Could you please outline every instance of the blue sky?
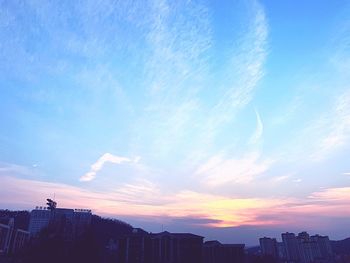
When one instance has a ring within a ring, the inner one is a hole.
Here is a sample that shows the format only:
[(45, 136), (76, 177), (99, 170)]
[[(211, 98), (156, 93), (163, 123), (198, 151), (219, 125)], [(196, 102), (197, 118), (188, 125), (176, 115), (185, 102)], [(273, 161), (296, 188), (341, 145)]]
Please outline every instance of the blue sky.
[(242, 241), (253, 244), (259, 235), (275, 234), (278, 230), (312, 230), (329, 234), (333, 239), (345, 237), (342, 230), (348, 226), (350, 189), (350, 168), (348, 157), (350, 141), (350, 5), (345, 1), (161, 1), (0, 1), (0, 181), (0, 207), (30, 209), (54, 193), (60, 206), (89, 207), (99, 214), (121, 218), (152, 231), (160, 230), (160, 224), (173, 231), (192, 231), (225, 241)]

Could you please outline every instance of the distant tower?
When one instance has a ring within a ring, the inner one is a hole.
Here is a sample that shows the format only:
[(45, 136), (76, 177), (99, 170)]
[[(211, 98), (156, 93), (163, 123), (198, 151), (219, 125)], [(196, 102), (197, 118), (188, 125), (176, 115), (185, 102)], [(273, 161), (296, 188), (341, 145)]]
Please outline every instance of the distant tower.
[(264, 238), (260, 238), (259, 240), (262, 253), (262, 254), (267, 255), (269, 255), (275, 258), (278, 258), (278, 252), (277, 241), (275, 238), (271, 238), (265, 237)]
[(298, 242), (294, 233), (290, 233), (286, 232), (287, 233), (282, 233), (282, 238), (285, 248), (285, 249), (287, 260), (295, 262), (299, 261), (301, 257), (300, 252), (299, 246)]

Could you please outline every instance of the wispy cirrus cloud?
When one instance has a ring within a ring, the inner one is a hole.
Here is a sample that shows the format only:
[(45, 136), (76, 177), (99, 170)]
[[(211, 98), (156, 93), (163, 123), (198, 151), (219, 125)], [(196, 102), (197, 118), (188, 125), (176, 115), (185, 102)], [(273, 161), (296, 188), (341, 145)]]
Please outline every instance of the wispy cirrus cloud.
[[(198, 93), (206, 84), (208, 63), (208, 51), (211, 47), (212, 35), (208, 7), (200, 2), (186, 1), (150, 1), (149, 19), (145, 27), (146, 35), (145, 39), (146, 49), (145, 55), (147, 62), (144, 66), (143, 73), (145, 77), (143, 85), (147, 99), (144, 108), (135, 124), (135, 134), (133, 140), (140, 148), (145, 147), (154, 149), (150, 155), (156, 154), (156, 158), (165, 158), (176, 151), (181, 152), (181, 147), (189, 138), (189, 130), (198, 120), (198, 114), (201, 110), (201, 100)], [(145, 124), (149, 125), (153, 129), (143, 130)]]
[(331, 202), (336, 201), (346, 202), (349, 206), (348, 201), (350, 198), (350, 187), (338, 187), (336, 188), (326, 188), (321, 190), (321, 191), (313, 193), (309, 196), (309, 198), (317, 200), (327, 201)]
[[(291, 140), (283, 141), (281, 145), (278, 145), (278, 153), (275, 158), (282, 162), (297, 162), (302, 166), (306, 160), (319, 163), (330, 158), (350, 145), (350, 94), (348, 90), (343, 88), (327, 102), (329, 106), (323, 110), (318, 110), (314, 117), (310, 118), (291, 134)], [(282, 151), (279, 149), (285, 149)]]
[(107, 163), (111, 163), (118, 164), (134, 162), (134, 163), (138, 162), (139, 158), (140, 157), (137, 157), (133, 160), (129, 158), (113, 155), (109, 153), (104, 153), (93, 165), (92, 163), (91, 168), (89, 172), (80, 177), (80, 181), (84, 182), (94, 180), (98, 172), (102, 169), (106, 162)]
[(249, 141), (250, 144), (254, 144), (258, 143), (261, 138), (263, 134), (263, 124), (260, 115), (258, 111), (255, 111), (256, 115), (257, 123), (256, 129), (254, 133), (251, 137)]
[(320, 141), (316, 142), (318, 144), (313, 148), (316, 152), (312, 153), (312, 158), (315, 160), (321, 160), (349, 143), (350, 133), (350, 92), (345, 92), (337, 97), (330, 112), (322, 117), (313, 124), (316, 126), (311, 126), (317, 130), (323, 132), (320, 137)]
[[(229, 26), (223, 62), (219, 65), (215, 60), (220, 43), (214, 43), (216, 24), (214, 14), (206, 1), (179, 1), (175, 2), (158, 0), (146, 2), (134, 1), (125, 1), (116, 5), (112, 0), (99, 3), (88, 2), (80, 5), (68, 2), (60, 4), (50, 2), (40, 5), (34, 2), (15, 8), (4, 6), (12, 18), (8, 18), (9, 27), (4, 31), (7, 40), (16, 40), (15, 45), (5, 42), (4, 57), (22, 50), (25, 55), (11, 57), (10, 61), (18, 61), (17, 65), (34, 65), (51, 78), (66, 79), (61, 87), (72, 87), (63, 92), (44, 86), (44, 94), (52, 94), (35, 103), (46, 101), (49, 110), (54, 109), (64, 127), (74, 122), (85, 128), (93, 127), (98, 122), (98, 129), (108, 133), (104, 138), (90, 134), (85, 138), (88, 145), (93, 140), (100, 145), (106, 145), (108, 141), (115, 141), (121, 131), (123, 137), (126, 133), (132, 152), (143, 153), (156, 159), (176, 156), (177, 160), (169, 160), (169, 164), (180, 163), (199, 152), (203, 153), (197, 163), (204, 163), (208, 157), (216, 155), (215, 150), (211, 149), (212, 143), (218, 140), (220, 132), (228, 132), (237, 113), (251, 101), (258, 84), (264, 73), (264, 65), (267, 55), (268, 23), (264, 7), (256, 0), (250, 1), (248, 6), (236, 4), (245, 14), (246, 18), (240, 32), (236, 36), (232, 16), (237, 16), (235, 3), (231, 3), (232, 11), (227, 19), (233, 23)], [(102, 167), (100, 162), (125, 163), (130, 162), (129, 158), (117, 160), (106, 155), (92, 165), (91, 170), (81, 177), (80, 181), (92, 181)], [(34, 18), (29, 27), (21, 15), (27, 12)], [(32, 49), (26, 49), (24, 43), (30, 39), (37, 39), (32, 45)], [(70, 137), (79, 136), (79, 127), (69, 132)], [(51, 56), (52, 49), (58, 50), (61, 56)], [(63, 111), (74, 117), (68, 121)], [(42, 48), (41, 43), (56, 43)], [(116, 123), (117, 117), (122, 123), (122, 129)], [(213, 96), (213, 100), (207, 101), (207, 94)], [(128, 132), (131, 125), (134, 132)], [(38, 33), (31, 28), (39, 28)], [(125, 118), (125, 108), (129, 110)], [(29, 66), (28, 72), (33, 72)]]
[[(227, 159), (227, 164), (235, 158), (231, 155), (237, 147), (235, 138), (222, 144), (221, 139), (222, 134), (231, 134), (231, 130), (236, 117), (243, 108), (251, 102), (260, 81), (264, 74), (264, 64), (268, 54), (268, 40), (269, 28), (267, 19), (264, 8), (258, 1), (252, 1), (248, 22), (240, 39), (232, 39), (230, 51), (228, 51), (224, 61), (218, 68), (212, 69), (219, 77), (214, 89), (210, 87), (211, 93), (214, 99), (212, 104), (201, 108), (197, 111), (201, 114), (201, 118), (194, 119), (191, 129), (196, 131), (195, 137), (191, 139), (191, 148), (187, 158), (188, 162), (198, 167), (205, 165), (205, 163), (218, 157)], [(257, 113), (257, 129), (253, 139), (255, 141), (261, 137), (263, 131), (263, 127), (259, 113)], [(221, 153), (222, 151), (232, 152), (223, 157)]]
[[(215, 61), (216, 51), (218, 43), (212, 42), (216, 31), (213, 15), (206, 4), (199, 2), (182, 2), (154, 1), (148, 6), (152, 11), (146, 26), (146, 48), (145, 56), (147, 60), (144, 71), (148, 102), (145, 106), (145, 112), (140, 115), (134, 126), (134, 132), (132, 139), (135, 148), (152, 148), (153, 158), (166, 158), (172, 155), (176, 155), (177, 161), (185, 162), (189, 159), (199, 163), (215, 153), (212, 146), (219, 140), (219, 133), (228, 132), (238, 112), (250, 102), (261, 78), (264, 74), (264, 64), (267, 56), (268, 24), (264, 8), (258, 1), (251, 1), (245, 27), (237, 40), (233, 34), (234, 30), (228, 30), (229, 45), (225, 48), (223, 61), (219, 66)], [(153, 128), (144, 131), (145, 123)], [(208, 103), (207, 98), (208, 94), (214, 98)], [(240, 5), (241, 10), (247, 11)], [(262, 127), (260, 121), (258, 128)]]
[(215, 136), (217, 132), (224, 128), (223, 126), (232, 121), (238, 112), (251, 101), (260, 79), (264, 76), (264, 64), (268, 53), (267, 49), (268, 35), (269, 29), (265, 11), (262, 5), (256, 1), (252, 1), (253, 13), (251, 20), (243, 37), (238, 41), (239, 45), (233, 47), (230, 59), (225, 65), (223, 81), (218, 83), (224, 86), (225, 91), (209, 113), (205, 127), (207, 140)]
[[(226, 2), (225, 7), (215, 2), (178, 0), (122, 1), (106, 0), (79, 2), (65, 1), (40, 3), (36, 1), (4, 3), (0, 11), (0, 64), (2, 95), (1, 111), (14, 113), (0, 115), (4, 127), (0, 132), (0, 145), (6, 145), (0, 155), (7, 160), (12, 158), (21, 163), (39, 163), (37, 167), (23, 167), (14, 165), (0, 166), (0, 174), (13, 177), (1, 180), (1, 202), (8, 200), (13, 188), (16, 192), (14, 203), (41, 200), (42, 196), (56, 192), (64, 206), (79, 206), (84, 201), (97, 211), (111, 215), (175, 217), (210, 226), (234, 226), (246, 224), (266, 224), (292, 222), (295, 215), (306, 216), (309, 210), (325, 215), (333, 207), (337, 217), (340, 210), (340, 200), (333, 197), (348, 190), (324, 190), (301, 197), (307, 191), (314, 191), (319, 184), (334, 185), (334, 179), (309, 180), (313, 176), (318, 176), (322, 161), (350, 144), (350, 97), (348, 92), (349, 74), (349, 22), (345, 25), (336, 42), (334, 55), (331, 60), (337, 72), (324, 70), (328, 61), (319, 66), (310, 55), (309, 43), (319, 43), (311, 38), (297, 38), (301, 48), (287, 50), (284, 41), (296, 39), (292, 32), (278, 36), (280, 26), (274, 27), (275, 17), (270, 20), (264, 5), (257, 0)], [(124, 178), (106, 175), (103, 179), (76, 187), (72, 185), (14, 179), (18, 177), (45, 178), (54, 181), (71, 182), (71, 174), (78, 174), (82, 182), (94, 181), (108, 164), (118, 164), (108, 169), (126, 169)], [(107, 148), (111, 152), (119, 151), (142, 155), (143, 163), (135, 165), (137, 159), (105, 153)], [(307, 85), (298, 85), (304, 92), (295, 92), (293, 82), (299, 73), (301, 79), (310, 78), (314, 89)], [(308, 61), (312, 70), (311, 77), (298, 65)], [(90, 168), (85, 165), (86, 155), (97, 156)], [(295, 166), (308, 166), (306, 171), (297, 172)], [(259, 105), (254, 117), (251, 113), (252, 104)], [(324, 102), (322, 96), (327, 97), (329, 107), (319, 107)], [(306, 56), (293, 56), (304, 48)], [(274, 121), (268, 119), (277, 111), (279, 115)], [(318, 58), (328, 51), (316, 50)], [(283, 166), (291, 160), (298, 165)], [(273, 51), (268, 61), (270, 44)], [(276, 109), (274, 105), (281, 105), (283, 110)], [(276, 213), (268, 217), (273, 209)], [(270, 73), (264, 80), (265, 72)], [(341, 208), (346, 209), (345, 201)]]
[[(350, 69), (350, 50), (349, 48), (350, 44), (350, 40), (349, 36), (350, 32), (350, 20), (348, 16), (342, 18), (344, 18), (338, 26), (332, 44), (335, 48), (331, 57), (330, 61), (335, 68), (342, 73), (346, 72), (347, 73)], [(349, 5), (346, 6), (345, 11), (343, 15), (348, 13), (350, 9)], [(348, 73), (342, 76), (345, 80), (349, 78)]]
[(271, 179), (271, 183), (273, 183), (277, 184), (287, 180), (291, 178), (293, 176), (290, 174), (286, 174), (288, 175), (283, 175), (274, 177)]
[[(344, 74), (350, 66), (349, 34), (350, 24), (347, 16), (346, 20), (342, 21), (332, 32), (333, 38), (331, 41), (332, 49), (326, 51), (328, 54), (324, 62), (327, 67), (327, 73), (322, 71), (316, 72), (312, 69), (312, 73), (304, 78), (305, 83), (298, 83), (299, 91), (286, 110), (284, 116), (274, 120), (277, 122), (286, 124), (292, 113), (294, 119), (298, 118), (296, 112), (307, 109), (307, 103), (313, 100), (318, 101), (319, 105), (315, 104), (312, 109), (308, 109), (309, 115), (301, 119), (301, 125), (291, 126), (295, 130), (294, 139), (284, 142), (287, 154), (281, 159), (297, 160), (299, 161), (310, 160), (320, 163), (330, 158), (335, 154), (349, 146), (350, 138), (350, 111), (349, 74)], [(329, 81), (324, 81), (322, 75), (328, 74)], [(335, 92), (327, 92), (332, 89)], [(349, 11), (349, 6), (345, 9)]]
[(209, 159), (203, 164), (199, 166), (195, 172), (195, 176), (204, 184), (210, 186), (221, 186), (225, 184), (237, 184), (248, 183), (252, 181), (256, 176), (261, 175), (269, 169), (273, 163), (273, 160), (263, 159), (259, 153), (254, 152), (246, 155), (241, 158), (229, 158), (226, 156), (219, 156), (221, 155), (214, 156)]

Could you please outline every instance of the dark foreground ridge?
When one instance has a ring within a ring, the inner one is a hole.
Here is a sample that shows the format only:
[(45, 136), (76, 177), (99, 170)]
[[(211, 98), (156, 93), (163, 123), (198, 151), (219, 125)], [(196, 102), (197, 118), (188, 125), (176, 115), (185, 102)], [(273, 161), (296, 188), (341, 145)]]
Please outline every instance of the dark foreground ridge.
[(0, 225), (0, 262), (47, 263), (71, 263), (75, 262), (96, 263), (185, 263), (209, 263), (244, 262), (244, 244), (222, 244), (217, 241), (211, 241), (203, 242), (204, 237), (189, 233), (172, 233), (165, 231), (158, 233), (151, 233), (139, 228), (134, 228), (130, 225), (119, 220), (102, 218), (92, 214), (91, 210), (81, 209), (54, 208), (50, 207), (37, 207), (30, 212), (24, 211), (15, 211), (1, 210), (0, 214), (3, 224)]
[[(79, 262), (90, 263), (234, 263), (272, 263), (276, 262), (297, 263), (350, 263), (350, 238), (340, 241), (330, 241), (330, 255), (327, 259), (319, 257), (311, 260), (301, 256), (300, 246), (296, 243), (295, 251), (300, 257), (292, 260), (285, 257), (278, 257), (280, 244), (275, 239), (265, 238), (260, 239), (261, 246), (244, 250), (244, 244), (223, 244), (218, 241), (203, 241), (204, 237), (188, 233), (171, 233), (166, 231), (159, 233), (151, 233), (139, 228), (134, 228), (130, 225), (119, 220), (104, 218), (92, 214), (90, 210), (59, 208), (49, 209), (42, 207), (38, 207), (30, 212), (26, 211), (18, 211), (0, 210), (0, 263), (75, 263)], [(302, 232), (305, 243), (300, 243), (311, 253), (314, 242)], [(294, 245), (293, 234), (283, 236), (290, 239), (284, 241)], [(299, 237), (295, 237), (296, 242)]]

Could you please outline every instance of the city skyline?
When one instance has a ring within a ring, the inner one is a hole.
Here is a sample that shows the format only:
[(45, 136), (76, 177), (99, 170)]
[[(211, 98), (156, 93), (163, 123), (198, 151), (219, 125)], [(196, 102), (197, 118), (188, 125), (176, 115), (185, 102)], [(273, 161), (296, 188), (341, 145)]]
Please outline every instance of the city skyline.
[(253, 246), (261, 236), (273, 236), (286, 230), (294, 232), (308, 231), (329, 235), (332, 240), (349, 237), (344, 229), (350, 228), (350, 168), (348, 157), (350, 146), (350, 4), (346, 1), (256, 1), (172, 1), (152, 0), (146, 1), (66, 1), (41, 3), (34, 1), (5, 1), (0, 4), (0, 123), (0, 208), (27, 209), (43, 204), (42, 197), (55, 197), (61, 207), (78, 207), (90, 209), (96, 214), (118, 218), (153, 232), (159, 232), (163, 227), (173, 232), (183, 230), (226, 242), (242, 242)]

